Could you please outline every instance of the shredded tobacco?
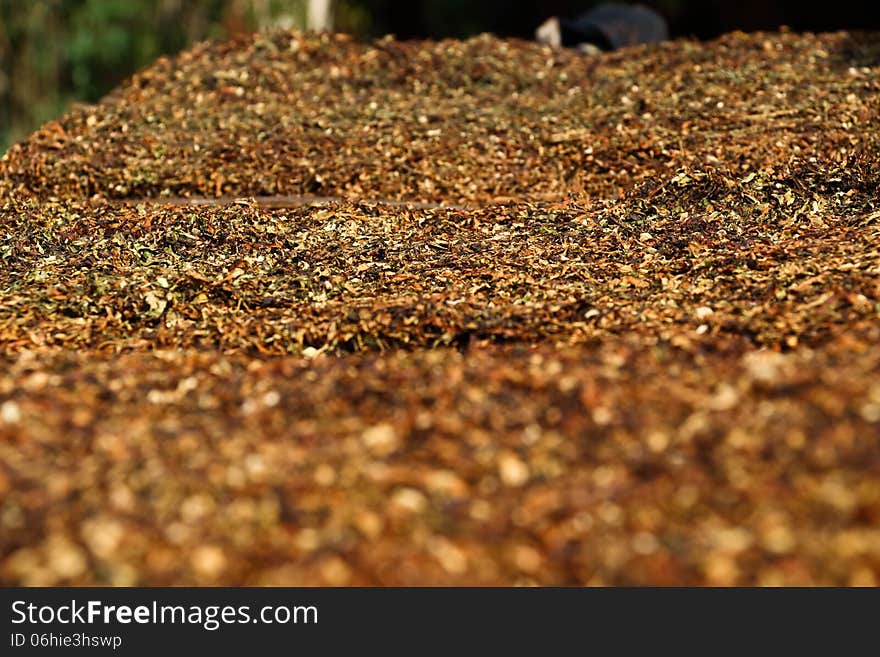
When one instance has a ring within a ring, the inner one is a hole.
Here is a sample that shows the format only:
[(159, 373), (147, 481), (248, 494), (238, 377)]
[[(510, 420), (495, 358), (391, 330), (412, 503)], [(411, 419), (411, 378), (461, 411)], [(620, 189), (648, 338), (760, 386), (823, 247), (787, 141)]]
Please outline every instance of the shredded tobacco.
[(0, 584), (289, 585), (879, 584), (880, 569), (880, 34), (731, 34), (710, 43), (676, 41), (591, 57), (486, 35), (468, 41), (360, 43), (347, 37), (279, 32), (197, 47), (142, 71), (97, 105), (80, 106), (9, 150), (0, 170)]

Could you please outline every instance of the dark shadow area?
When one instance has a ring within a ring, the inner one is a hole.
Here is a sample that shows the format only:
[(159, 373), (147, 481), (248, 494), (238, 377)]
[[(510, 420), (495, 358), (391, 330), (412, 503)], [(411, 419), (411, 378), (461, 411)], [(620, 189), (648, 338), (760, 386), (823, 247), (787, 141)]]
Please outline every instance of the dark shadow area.
[[(751, 31), (775, 30), (784, 25), (796, 31), (829, 31), (843, 29), (880, 30), (880, 4), (854, 0), (820, 4), (784, 0), (775, 2), (756, 0), (644, 0), (641, 4), (655, 9), (668, 20), (672, 37), (687, 36), (708, 39), (733, 30)], [(401, 38), (429, 38), (460, 37), (486, 31), (509, 37), (532, 38), (535, 27), (550, 16), (572, 17), (600, 3), (568, 0), (483, 0), (478, 3), (456, 0), (445, 1), (378, 0), (370, 3), (374, 8), (371, 29), (372, 33), (392, 33)]]
[(844, 39), (839, 47), (830, 53), (833, 64), (845, 70), (851, 67), (874, 67), (880, 65), (880, 33), (863, 32), (853, 32)]

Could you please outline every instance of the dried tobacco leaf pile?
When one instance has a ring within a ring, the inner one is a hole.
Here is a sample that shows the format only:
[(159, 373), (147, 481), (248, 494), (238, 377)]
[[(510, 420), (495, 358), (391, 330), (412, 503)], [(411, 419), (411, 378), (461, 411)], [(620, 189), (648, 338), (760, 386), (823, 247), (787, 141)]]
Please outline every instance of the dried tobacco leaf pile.
[(200, 46), (139, 73), (98, 105), (79, 107), (6, 153), (0, 171), (0, 582), (30, 584), (878, 584), (880, 575), (880, 34), (735, 34), (707, 44), (680, 41), (593, 57), (488, 37), (425, 44), (278, 33)]

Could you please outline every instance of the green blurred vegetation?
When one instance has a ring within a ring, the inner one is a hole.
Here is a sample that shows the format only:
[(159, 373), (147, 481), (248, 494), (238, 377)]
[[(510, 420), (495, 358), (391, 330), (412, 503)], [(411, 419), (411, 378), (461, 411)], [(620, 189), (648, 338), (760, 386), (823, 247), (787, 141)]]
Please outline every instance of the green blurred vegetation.
[(305, 0), (0, 0), (0, 152), (45, 121), (57, 116), (74, 100), (95, 101), (126, 77), (162, 54), (176, 52), (195, 41), (207, 38), (220, 38), (231, 33), (281, 26), (302, 26), (305, 18)]

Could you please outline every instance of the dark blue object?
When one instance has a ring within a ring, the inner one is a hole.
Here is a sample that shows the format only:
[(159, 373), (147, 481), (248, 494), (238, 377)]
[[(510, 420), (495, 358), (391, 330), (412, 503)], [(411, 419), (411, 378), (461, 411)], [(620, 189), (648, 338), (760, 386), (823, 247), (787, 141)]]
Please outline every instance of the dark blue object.
[(551, 18), (535, 31), (537, 39), (549, 45), (568, 47), (581, 47), (586, 43), (605, 51), (641, 44), (655, 43), (669, 38), (669, 31), (665, 19), (655, 11), (642, 5), (626, 5), (614, 3), (598, 5), (574, 19), (561, 19)]

